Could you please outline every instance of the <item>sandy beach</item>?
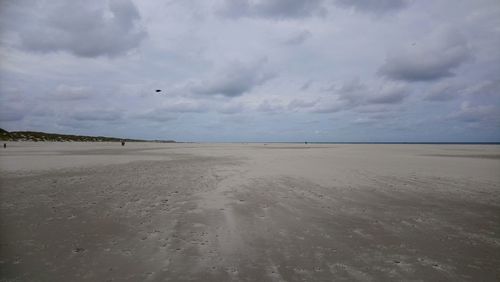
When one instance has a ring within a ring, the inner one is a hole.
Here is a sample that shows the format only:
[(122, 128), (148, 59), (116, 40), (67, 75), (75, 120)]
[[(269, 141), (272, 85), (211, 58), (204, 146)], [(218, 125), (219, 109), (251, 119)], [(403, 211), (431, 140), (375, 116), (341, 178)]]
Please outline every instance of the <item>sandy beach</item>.
[(13, 142), (0, 152), (1, 209), (0, 214), (0, 255), (1, 281), (409, 281), (500, 281), (500, 145), (288, 144), (192, 144), (128, 143), (123, 147), (118, 143), (45, 143)]

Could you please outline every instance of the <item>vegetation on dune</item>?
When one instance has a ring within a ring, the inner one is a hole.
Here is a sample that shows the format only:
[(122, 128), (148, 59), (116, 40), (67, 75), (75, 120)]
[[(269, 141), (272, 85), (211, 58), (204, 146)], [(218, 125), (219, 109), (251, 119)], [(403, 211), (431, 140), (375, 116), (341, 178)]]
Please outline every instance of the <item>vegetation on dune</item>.
[[(43, 141), (70, 142), (118, 142), (122, 141), (129, 142), (152, 142), (149, 140), (131, 139), (123, 138), (96, 136), (71, 135), (65, 134), (58, 134), (41, 132), (29, 131), (15, 131), (9, 132), (5, 130), (0, 128), (0, 140), (7, 141), (36, 141), (34, 142)], [(171, 140), (156, 140), (153, 142), (176, 142)]]

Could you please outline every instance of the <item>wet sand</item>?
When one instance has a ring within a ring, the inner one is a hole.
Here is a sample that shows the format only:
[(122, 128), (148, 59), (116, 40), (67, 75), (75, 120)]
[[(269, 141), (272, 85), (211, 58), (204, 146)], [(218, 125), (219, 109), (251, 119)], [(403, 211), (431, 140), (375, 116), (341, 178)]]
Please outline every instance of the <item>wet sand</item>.
[(373, 145), (237, 144), (180, 144), (128, 143), (122, 148), (119, 143), (20, 143), (10, 143), (0, 154), (0, 281), (402, 281), (500, 281), (500, 145)]

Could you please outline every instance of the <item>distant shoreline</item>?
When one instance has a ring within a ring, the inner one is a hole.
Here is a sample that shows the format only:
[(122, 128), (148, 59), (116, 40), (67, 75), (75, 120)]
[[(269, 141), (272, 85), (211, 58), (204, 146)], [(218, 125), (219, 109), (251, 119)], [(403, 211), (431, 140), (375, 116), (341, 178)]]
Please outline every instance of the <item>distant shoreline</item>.
[(33, 142), (104, 142), (145, 142), (168, 143), (201, 143), (242, 144), (299, 144), (310, 145), (333, 144), (373, 144), (400, 145), (404, 144), (415, 145), (500, 145), (500, 142), (411, 142), (394, 142), (390, 141), (372, 142), (358, 142), (354, 141), (336, 142), (335, 141), (329, 142), (301, 141), (303, 142), (273, 141), (270, 142), (266, 141), (251, 142), (245, 141), (212, 142), (208, 141), (186, 142), (179, 142), (172, 140), (149, 140), (125, 138), (98, 136), (74, 135), (69, 134), (49, 133), (33, 131), (13, 131), (9, 132), (0, 128), (0, 141), (5, 142), (16, 142), (20, 141)]
[(95, 136), (77, 135), (65, 134), (49, 133), (33, 131), (13, 131), (9, 132), (5, 130), (0, 128), (0, 141), (7, 142), (23, 141), (32, 142), (147, 142), (170, 143), (175, 143), (175, 140), (146, 140), (126, 138), (111, 137), (101, 136)]

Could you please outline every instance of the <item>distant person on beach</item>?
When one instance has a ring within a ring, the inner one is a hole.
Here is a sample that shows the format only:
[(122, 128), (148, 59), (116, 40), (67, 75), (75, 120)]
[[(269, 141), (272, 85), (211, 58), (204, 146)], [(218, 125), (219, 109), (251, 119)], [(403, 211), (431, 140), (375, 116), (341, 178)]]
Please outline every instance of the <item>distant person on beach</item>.
[(6, 142), (5, 144), (4, 142), (3, 147), (6, 148), (7, 146)]
[(121, 143), (122, 147), (123, 146), (125, 145), (125, 141), (122, 140)]

